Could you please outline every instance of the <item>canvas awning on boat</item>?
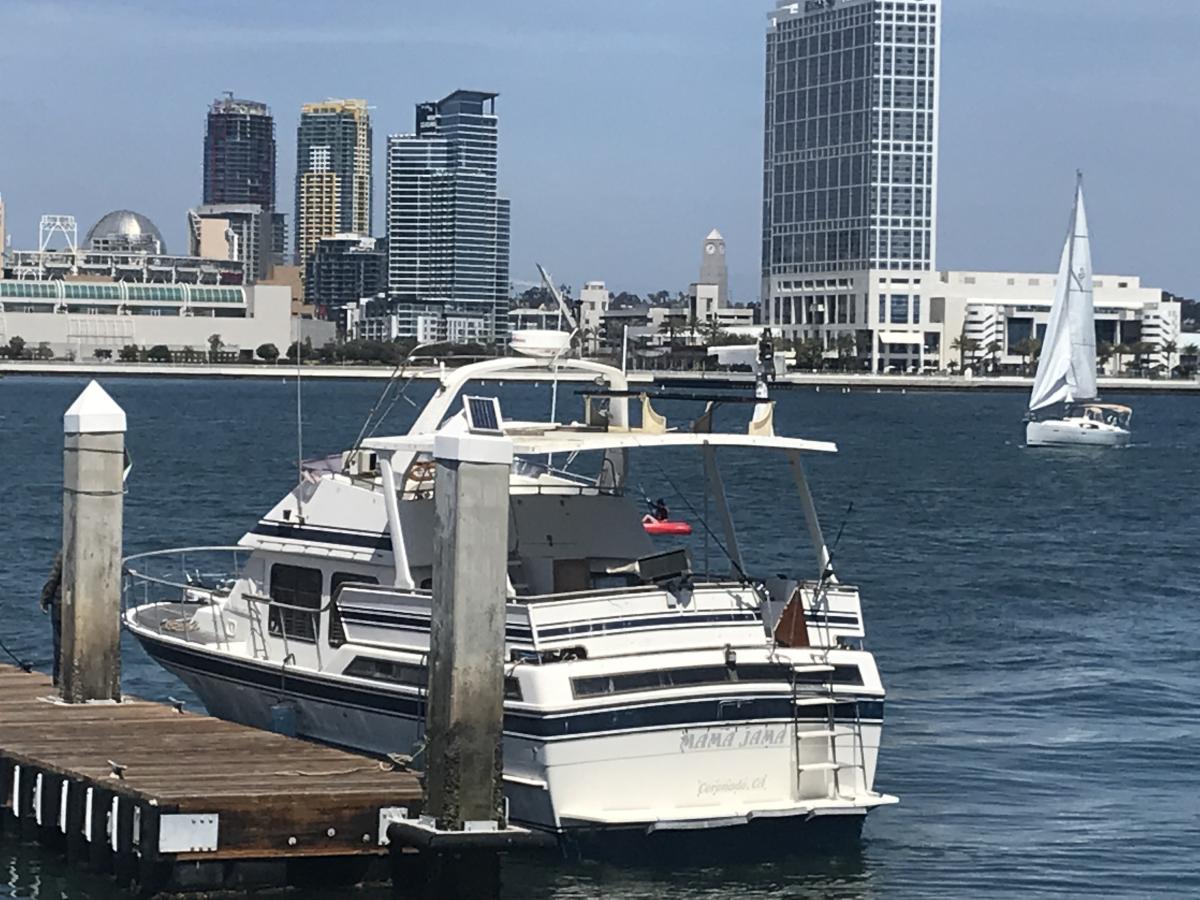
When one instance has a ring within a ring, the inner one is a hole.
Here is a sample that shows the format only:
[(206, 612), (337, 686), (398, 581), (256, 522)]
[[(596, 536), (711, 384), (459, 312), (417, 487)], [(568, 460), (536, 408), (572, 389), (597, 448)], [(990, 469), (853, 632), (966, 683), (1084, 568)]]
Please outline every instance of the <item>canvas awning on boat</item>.
[[(649, 433), (638, 430), (608, 431), (560, 427), (536, 433), (518, 432), (505, 434), (512, 442), (514, 455), (536, 455), (624, 449), (640, 449), (703, 446), (828, 453), (837, 453), (837, 445), (832, 442), (774, 436), (727, 433), (703, 433), (683, 432)], [(396, 452), (432, 453), (435, 434), (431, 433), (372, 438), (363, 442), (363, 447), (377, 451)]]

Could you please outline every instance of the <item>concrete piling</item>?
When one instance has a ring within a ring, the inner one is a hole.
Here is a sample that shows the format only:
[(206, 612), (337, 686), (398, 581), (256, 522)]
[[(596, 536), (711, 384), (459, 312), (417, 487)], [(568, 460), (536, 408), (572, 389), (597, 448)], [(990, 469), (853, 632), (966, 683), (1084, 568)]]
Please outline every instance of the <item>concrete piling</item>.
[(428, 769), (426, 813), (435, 819), (439, 829), (462, 831), (465, 823), (494, 822), (504, 828), (501, 783), (501, 756), (509, 491), (512, 444), (507, 438), (468, 434), (438, 434), (433, 450), (436, 463), (434, 565), (426, 757), (433, 763)]
[(62, 698), (69, 703), (120, 699), (120, 619), (125, 413), (97, 382), (92, 380), (64, 414), (63, 553), (61, 614), (62, 620), (61, 674), (60, 683)]

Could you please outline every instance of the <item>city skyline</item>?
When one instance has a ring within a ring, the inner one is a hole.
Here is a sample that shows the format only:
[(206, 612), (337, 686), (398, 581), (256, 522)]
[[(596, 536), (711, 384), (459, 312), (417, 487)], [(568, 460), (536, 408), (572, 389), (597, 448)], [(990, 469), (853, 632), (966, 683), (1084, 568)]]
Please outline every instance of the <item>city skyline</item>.
[[(388, 22), (343, 23), (323, 31), (315, 4), (262, 4), (234, 29), (216, 3), (205, 13), (126, 4), (142, 25), (134, 30), (80, 3), (15, 3), (6, 8), (0, 58), (14, 68), (31, 63), (30, 50), (51, 35), (72, 64), (0, 99), (0, 174), (14, 246), (34, 246), (39, 215), (66, 212), (87, 223), (112, 208), (134, 208), (159, 223), (170, 246), (183, 246), (187, 210), (196, 204), (203, 109), (225, 89), (270, 105), (280, 138), (278, 182), (289, 185), (298, 104), (328, 96), (366, 96), (373, 106), (376, 180), (383, 178), (383, 135), (405, 131), (412, 102), (458, 87), (485, 85), (505, 96), (505, 162), (499, 189), (513, 200), (513, 281), (533, 282), (535, 259), (571, 285), (602, 277), (616, 291), (678, 290), (690, 280), (696, 240), (715, 226), (728, 238), (732, 299), (740, 303), (757, 297), (760, 271), (763, 37), (771, 2), (729, 8), (666, 3), (656, 10), (617, 4), (622, 15), (524, 2), (501, 12), (479, 4), (467, 30), (440, 23), (433, 4), (416, 4)], [(1132, 8), (1118, 2), (982, 0), (944, 10), (939, 267), (1050, 271), (1065, 223), (1060, 209), (1075, 167), (1086, 169), (1096, 231), (1097, 260), (1106, 270), (1135, 273), (1164, 288), (1195, 295), (1200, 283), (1191, 253), (1197, 236), (1188, 201), (1200, 185), (1186, 159), (1196, 137), (1194, 109), (1181, 85), (1194, 82), (1199, 64), (1185, 52), (1200, 9)], [(113, 43), (142, 68), (162, 67), (163, 76), (143, 90), (144, 122), (118, 134), (101, 104), (84, 103), (69, 123), (39, 114), (95, 67), (88, 60)], [(88, 135), (87, 168), (76, 168), (80, 133)], [(310, 51), (322, 40), (337, 49), (326, 61)], [(383, 234), (381, 197), (376, 199), (372, 234)], [(1101, 63), (1118, 51), (1122, 66)], [(1066, 39), (1080, 52), (1062, 54)], [(285, 190), (276, 208), (291, 206)]]

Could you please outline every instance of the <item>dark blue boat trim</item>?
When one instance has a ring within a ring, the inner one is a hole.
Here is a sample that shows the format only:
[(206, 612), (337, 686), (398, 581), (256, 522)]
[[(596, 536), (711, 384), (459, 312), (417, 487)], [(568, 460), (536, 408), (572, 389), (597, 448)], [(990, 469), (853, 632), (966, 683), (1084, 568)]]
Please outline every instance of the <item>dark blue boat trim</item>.
[[(610, 620), (536, 629), (537, 638), (544, 640), (598, 634), (719, 624), (740, 624), (760, 622), (762, 618), (755, 612), (730, 612), (707, 614), (679, 614)], [(428, 632), (430, 619), (426, 616), (349, 606), (339, 603), (338, 608), (344, 622), (352, 624), (356, 623), (386, 628), (401, 628)], [(508, 625), (505, 632), (511, 637), (531, 638), (534, 633), (531, 629)]]
[(329, 544), (367, 548), (390, 551), (392, 547), (390, 537), (387, 532), (355, 532), (342, 529), (328, 530), (306, 525), (260, 521), (249, 533), (263, 537), (272, 537), (308, 543)]
[[(337, 606), (343, 623), (398, 630), (407, 630), (425, 633), (429, 633), (431, 620), (428, 615), (408, 614), (376, 610), (366, 610), (359, 607), (348, 607), (339, 602)], [(532, 631), (528, 627), (507, 625), (505, 630), (507, 638), (525, 643), (529, 642), (532, 637)]]
[[(629, 704), (564, 713), (541, 713), (507, 710), (504, 719), (505, 733), (518, 737), (547, 740), (577, 738), (620, 732), (775, 721), (823, 722), (827, 717), (827, 706), (794, 706), (789, 696), (727, 696), (698, 699)], [(308, 699), (350, 706), (370, 711), (423, 720), (425, 716), (425, 698), (392, 689), (334, 683), (289, 669), (282, 670), (247, 661), (227, 659), (212, 653), (168, 643), (138, 635), (147, 651), (161, 665)], [(883, 700), (863, 699), (833, 704), (835, 720), (879, 722), (883, 714)]]

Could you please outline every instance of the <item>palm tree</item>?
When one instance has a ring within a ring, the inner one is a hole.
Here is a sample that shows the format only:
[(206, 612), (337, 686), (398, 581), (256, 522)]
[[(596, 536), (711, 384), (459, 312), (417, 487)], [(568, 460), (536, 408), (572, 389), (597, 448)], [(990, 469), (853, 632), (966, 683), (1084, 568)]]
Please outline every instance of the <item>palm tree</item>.
[(837, 350), (839, 362), (839, 367), (845, 370), (848, 366), (848, 360), (854, 356), (857, 349), (855, 339), (853, 335), (846, 333), (839, 333), (834, 340), (834, 346)]
[(1101, 371), (1107, 371), (1107, 365), (1114, 353), (1114, 345), (1110, 342), (1106, 341), (1102, 341), (1097, 344), (1096, 352), (1098, 361)]
[(1178, 350), (1177, 343), (1173, 340), (1163, 343), (1162, 350), (1167, 358), (1167, 368), (1168, 378), (1170, 378), (1173, 368), (1172, 363), (1172, 359), (1176, 354)]
[(1012, 350), (1021, 356), (1022, 360), (1022, 369), (1023, 373), (1027, 373), (1029, 360), (1034, 351), (1032, 338), (1026, 337), (1013, 345)]
[(1117, 374), (1123, 374), (1124, 370), (1122, 361), (1124, 357), (1129, 355), (1132, 351), (1131, 346), (1122, 342), (1118, 344), (1113, 348), (1113, 352), (1117, 359)]
[(815, 370), (822, 368), (824, 357), (824, 348), (820, 340), (809, 338), (800, 338), (795, 341), (794, 347), (799, 367)]
[[(1194, 343), (1189, 343), (1180, 350), (1180, 364), (1181, 374), (1188, 376), (1194, 375), (1196, 370), (1195, 361), (1197, 356), (1200, 355), (1200, 348)], [(1185, 367), (1182, 360), (1186, 357), (1194, 361), (1189, 365)]]
[(1135, 363), (1140, 369), (1144, 368), (1144, 363), (1143, 358), (1154, 352), (1155, 348), (1154, 344), (1144, 341), (1138, 341), (1131, 348), (1135, 358)]
[(993, 340), (986, 346), (986, 351), (990, 358), (991, 362), (991, 368), (994, 374), (998, 368), (998, 357), (1004, 348), (1002, 342), (998, 340)]
[(965, 368), (965, 361), (964, 357), (965, 351), (965, 344), (966, 340), (965, 335), (961, 335), (954, 338), (951, 345), (951, 349), (959, 354), (959, 361), (958, 365), (959, 369)]
[(959, 351), (959, 368), (966, 368), (968, 360), (973, 363), (979, 350), (979, 343), (976, 338), (963, 336), (954, 338), (954, 343), (950, 344), (950, 349)]

